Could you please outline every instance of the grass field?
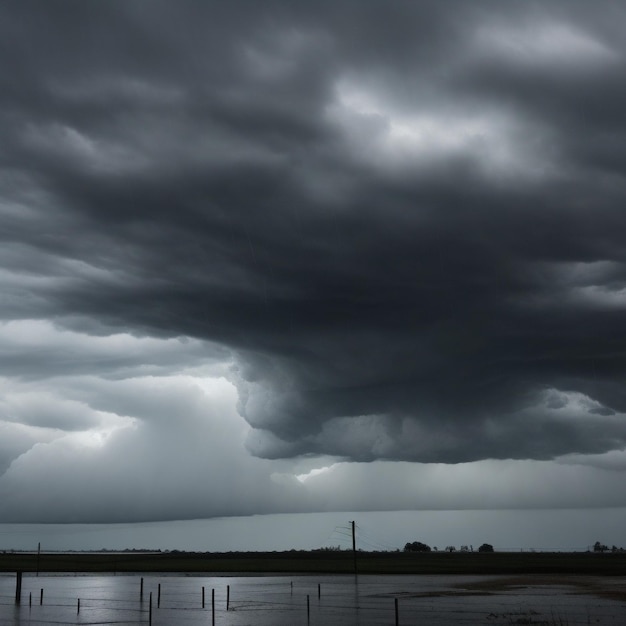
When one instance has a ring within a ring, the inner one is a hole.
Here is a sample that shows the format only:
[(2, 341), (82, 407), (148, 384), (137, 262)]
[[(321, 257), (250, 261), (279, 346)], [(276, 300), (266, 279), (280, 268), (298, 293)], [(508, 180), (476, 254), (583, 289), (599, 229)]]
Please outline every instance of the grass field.
[[(131, 552), (117, 553), (43, 553), (39, 556), (35, 553), (8, 552), (0, 554), (0, 572), (114, 572), (239, 573), (317, 573), (334, 574), (355, 572), (352, 552), (290, 551), (264, 553), (260, 552), (201, 553), (187, 552), (144, 553)], [(484, 574), (511, 575), (534, 574), (576, 574), (626, 576), (626, 553), (595, 553), (591, 552), (555, 553), (542, 552), (446, 553), (357, 552), (357, 569), (360, 574)]]

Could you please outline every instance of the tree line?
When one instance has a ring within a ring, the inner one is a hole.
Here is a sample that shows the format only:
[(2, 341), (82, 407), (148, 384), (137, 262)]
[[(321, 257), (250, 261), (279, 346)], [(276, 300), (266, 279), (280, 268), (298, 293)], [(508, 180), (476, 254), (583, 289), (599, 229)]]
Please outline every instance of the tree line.
[[(405, 543), (404, 552), (424, 552), (439, 551), (436, 546), (432, 548), (427, 544), (417, 541)], [(492, 544), (484, 543), (478, 547), (478, 552), (495, 552)], [(461, 552), (474, 552), (473, 546), (463, 545), (459, 548)], [(457, 548), (453, 545), (449, 545), (442, 551), (449, 552), (456, 552)]]
[[(428, 545), (419, 541), (415, 541), (411, 542), (407, 542), (404, 547), (404, 552), (424, 552), (439, 551), (436, 546), (432, 548)], [(624, 548), (615, 546), (610, 547), (597, 540), (593, 545), (593, 552), (601, 552), (599, 553), (610, 552), (614, 553), (626, 551)], [(494, 552), (494, 549), (492, 545), (484, 542), (477, 550), (479, 552)], [(469, 545), (462, 545), (459, 549), (460, 552), (474, 552), (473, 546)], [(452, 545), (448, 545), (441, 551), (448, 552), (456, 552), (457, 548)]]

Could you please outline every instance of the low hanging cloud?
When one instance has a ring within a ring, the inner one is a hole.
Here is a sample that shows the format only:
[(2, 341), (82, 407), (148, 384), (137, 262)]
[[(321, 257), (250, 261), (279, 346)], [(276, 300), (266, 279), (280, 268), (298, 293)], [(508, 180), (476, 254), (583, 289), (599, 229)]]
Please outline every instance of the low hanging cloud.
[[(166, 378), (142, 377), (120, 382), (75, 379), (70, 381), (93, 406), (99, 406), (99, 422), (95, 428), (86, 421), (81, 432), (73, 432), (49, 420), (49, 428), (57, 428), (57, 434), (51, 441), (39, 442), (13, 460), (0, 481), (0, 495), (3, 501), (12, 505), (3, 509), (0, 521), (103, 522), (179, 519), (301, 510), (304, 505), (302, 489), (298, 481), (275, 480), (269, 462), (249, 457), (241, 446), (242, 434), (248, 427), (235, 411), (235, 389), (224, 379), (201, 379), (179, 376)], [(121, 417), (120, 405), (133, 416)]]
[[(231, 422), (248, 425), (235, 436), (242, 464), (283, 460), (278, 472), (262, 470), (270, 494), (277, 475), (313, 458), (358, 462), (390, 461), (453, 464), (498, 459), (550, 461), (562, 457), (608, 464), (626, 445), (623, 318), (626, 301), (624, 183), (626, 115), (624, 9), (614, 3), (528, 2), (507, 6), (490, 2), (349, 2), (194, 3), (126, 2), (61, 7), (30, 1), (4, 8), (0, 36), (12, 53), (0, 59), (0, 160), (1, 421), (0, 466), (5, 491), (30, 480), (28, 467), (54, 465), (60, 481), (72, 483), (69, 469), (52, 460), (80, 455), (94, 459), (93, 480), (127, 450), (155, 471), (165, 443), (170, 440), (178, 463), (192, 443), (212, 436), (198, 414), (182, 416), (183, 393), (174, 383), (178, 376), (228, 380), (237, 397), (210, 414), (227, 433)], [(151, 377), (170, 390), (150, 404), (137, 390)], [(216, 496), (214, 508), (176, 506), (185, 516), (232, 510)], [(244, 493), (250, 511), (264, 509), (252, 491)], [(201, 461), (192, 471), (211, 474), (216, 468)], [(168, 515), (146, 501), (148, 515)], [(127, 498), (141, 488), (129, 480)], [(88, 444), (89, 432), (104, 438)]]

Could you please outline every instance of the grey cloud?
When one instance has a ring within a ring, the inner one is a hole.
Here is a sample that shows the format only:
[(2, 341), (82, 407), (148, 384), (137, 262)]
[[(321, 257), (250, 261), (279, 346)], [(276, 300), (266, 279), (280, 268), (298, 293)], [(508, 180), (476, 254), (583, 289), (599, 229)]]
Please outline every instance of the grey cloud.
[[(0, 516), (2, 522), (110, 522), (198, 518), (203, 517), (301, 510), (304, 505), (302, 485), (272, 481), (272, 469), (266, 461), (249, 457), (238, 443), (243, 420), (234, 412), (233, 392), (204, 394), (199, 390), (174, 381), (164, 384), (160, 381), (147, 379), (126, 383), (126, 409), (130, 411), (151, 404), (150, 415), (143, 420), (140, 410), (134, 412), (138, 417), (107, 433), (72, 433), (32, 448), (13, 461), (0, 480), (0, 495), (5, 505)], [(169, 401), (176, 403), (176, 412), (166, 405), (159, 411), (154, 409), (168, 391)]]
[(102, 327), (84, 319), (64, 318), (62, 328), (48, 322), (35, 320), (18, 320), (0, 324), (0, 341), (3, 347), (3, 357), (0, 363), (0, 374), (26, 381), (57, 379), (51, 386), (60, 385), (58, 379), (87, 375), (115, 380), (150, 375), (163, 375), (185, 369), (203, 368), (207, 374), (220, 375), (228, 371), (229, 352), (222, 347), (207, 342), (181, 337), (167, 338), (140, 336), (108, 327)]
[(624, 500), (620, 493), (619, 484), (623, 476), (606, 465), (584, 467), (574, 462), (570, 464), (557, 464), (523, 461), (509, 462), (492, 460), (468, 464), (453, 465), (376, 462), (364, 464), (354, 463), (337, 464), (322, 472), (306, 477), (303, 481), (310, 495), (324, 510), (371, 510), (373, 498), (379, 511), (420, 510), (506, 509), (579, 508), (583, 502), (585, 507), (623, 506)]
[[(31, 2), (10, 9), (3, 30), (21, 72), (5, 72), (1, 121), (7, 137), (0, 156), (14, 177), (4, 182), (3, 210), (6, 272), (0, 279), (12, 290), (6, 317), (50, 317), (73, 328), (78, 322), (163, 338), (185, 335), (219, 344), (237, 364), (231, 375), (239, 390), (241, 413), (254, 428), (247, 445), (258, 457), (329, 454), (364, 462), (380, 458), (449, 463), (489, 458), (548, 459), (567, 453), (600, 453), (626, 446), (622, 316), (624, 280), (623, 151), (617, 139), (624, 133), (623, 45), (613, 24), (625, 16), (601, 2), (613, 17), (580, 3), (554, 2), (502, 8), (501, 3), (315, 3), (315, 7), (288, 3), (183, 3), (175, 10), (162, 2), (146, 13), (131, 1), (65, 12), (56, 9), (36, 19)], [(545, 403), (545, 392), (586, 395), (591, 409)], [(560, 38), (581, 57), (577, 64), (554, 48)], [(498, 53), (498, 45), (513, 46), (512, 56)], [(11, 209), (26, 205), (33, 216)]]
[(29, 426), (67, 431), (84, 430), (99, 424), (100, 420), (88, 407), (79, 403), (66, 400), (62, 400), (46, 394), (31, 394), (22, 399), (19, 399), (15, 402), (5, 402), (3, 408), (9, 412), (8, 418), (12, 421)]
[(14, 460), (29, 450), (36, 444), (43, 441), (47, 442), (54, 439), (54, 434), (49, 431), (43, 432), (39, 429), (10, 421), (6, 418), (4, 405), (2, 406), (0, 416), (0, 455), (0, 476), (6, 471)]

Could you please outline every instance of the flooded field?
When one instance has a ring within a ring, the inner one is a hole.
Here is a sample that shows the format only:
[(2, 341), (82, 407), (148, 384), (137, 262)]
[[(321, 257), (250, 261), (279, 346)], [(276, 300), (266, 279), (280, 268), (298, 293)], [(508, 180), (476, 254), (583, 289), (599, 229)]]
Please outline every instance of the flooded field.
[(142, 624), (191, 626), (211, 624), (227, 626), (274, 626), (313, 625), (334, 626), (494, 624), (618, 625), (626, 623), (626, 579), (614, 577), (576, 576), (545, 577), (467, 576), (348, 576), (263, 576), (107, 575), (45, 575), (23, 574), (20, 605), (15, 605), (16, 575), (2, 574), (0, 578), (0, 625), (87, 624)]

